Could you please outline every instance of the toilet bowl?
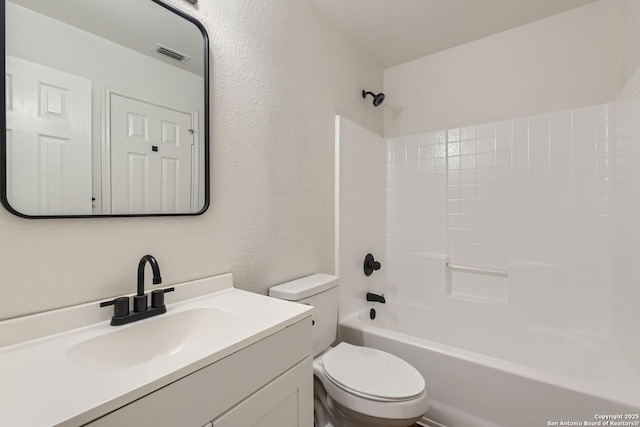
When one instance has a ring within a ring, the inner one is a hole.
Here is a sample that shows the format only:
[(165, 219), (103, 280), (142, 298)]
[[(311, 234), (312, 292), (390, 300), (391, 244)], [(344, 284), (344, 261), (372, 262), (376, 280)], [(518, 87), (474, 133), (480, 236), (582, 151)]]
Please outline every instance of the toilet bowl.
[(354, 346), (347, 343), (340, 343), (314, 359), (313, 367), (315, 376), (319, 379), (328, 397), (332, 399), (331, 409), (340, 414), (343, 422), (348, 419), (350, 426), (394, 425), (407, 426), (422, 418), (428, 407), (428, 402), (424, 379), (415, 368), (403, 360), (383, 351), (365, 347)]
[(380, 350), (348, 344), (343, 342), (333, 347), (329, 346), (336, 340), (338, 296), (336, 276), (316, 274), (273, 287), (269, 291), (270, 296), (311, 305), (314, 309), (313, 336), (314, 406), (316, 427), (363, 427), (367, 426), (408, 427), (420, 419), (429, 407), (424, 378), (416, 369), (404, 360)]

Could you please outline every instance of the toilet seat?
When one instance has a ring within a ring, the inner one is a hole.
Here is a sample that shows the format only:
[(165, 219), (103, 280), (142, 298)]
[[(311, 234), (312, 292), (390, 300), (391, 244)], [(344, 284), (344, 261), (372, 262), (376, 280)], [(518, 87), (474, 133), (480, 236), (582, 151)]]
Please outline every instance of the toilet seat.
[(355, 394), (372, 400), (385, 401), (401, 401), (414, 399), (425, 391), (425, 383), (423, 377), (414, 367), (403, 360), (391, 354), (372, 348), (351, 345), (343, 342), (328, 352), (323, 357), (323, 365), (326, 376), (340, 387)]
[[(357, 347), (343, 342), (314, 359), (314, 373), (320, 380), (331, 398), (345, 407), (358, 413), (374, 417), (392, 419), (409, 419), (421, 416), (425, 413), (429, 406), (423, 378), (417, 370), (402, 360), (385, 352), (365, 347)], [(390, 380), (392, 374), (398, 372), (402, 381)], [(384, 362), (391, 363), (385, 366)]]

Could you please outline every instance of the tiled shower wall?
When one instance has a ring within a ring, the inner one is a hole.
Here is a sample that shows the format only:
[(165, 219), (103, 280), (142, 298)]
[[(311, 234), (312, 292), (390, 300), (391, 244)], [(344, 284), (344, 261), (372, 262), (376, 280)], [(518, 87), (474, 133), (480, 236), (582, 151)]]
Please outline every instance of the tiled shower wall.
[(382, 137), (338, 115), (336, 123), (336, 202), (335, 271), (339, 278), (340, 307), (339, 312), (342, 318), (365, 306), (365, 293), (369, 291), (379, 293), (383, 291), (384, 283), (384, 270), (368, 277), (363, 274), (364, 256), (371, 252), (385, 267), (385, 167), (386, 145)]
[[(512, 320), (535, 326), (546, 326), (609, 334), (611, 322), (612, 268), (612, 215), (613, 141), (612, 134), (614, 103), (391, 139), (388, 143), (387, 210), (387, 290), (395, 295), (428, 304), (435, 304), (445, 299), (460, 299), (483, 305), (489, 309), (496, 306)], [(447, 269), (446, 263), (497, 270), (492, 273)]]

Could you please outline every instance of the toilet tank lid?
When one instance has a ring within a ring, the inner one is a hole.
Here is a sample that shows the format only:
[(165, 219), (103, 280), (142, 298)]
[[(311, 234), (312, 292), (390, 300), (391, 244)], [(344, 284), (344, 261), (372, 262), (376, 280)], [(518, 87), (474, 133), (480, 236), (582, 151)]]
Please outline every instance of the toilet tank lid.
[(269, 296), (290, 301), (298, 301), (328, 290), (334, 288), (338, 283), (338, 277), (331, 275), (318, 273), (274, 286), (269, 289)]

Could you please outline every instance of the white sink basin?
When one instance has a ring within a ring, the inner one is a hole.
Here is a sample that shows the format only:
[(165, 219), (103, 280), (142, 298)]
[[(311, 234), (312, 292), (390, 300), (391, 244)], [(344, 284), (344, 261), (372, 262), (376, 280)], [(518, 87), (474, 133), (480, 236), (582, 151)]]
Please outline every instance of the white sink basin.
[(236, 315), (219, 308), (201, 307), (174, 313), (168, 313), (124, 326), (114, 328), (113, 332), (98, 336), (78, 343), (67, 350), (67, 356), (75, 364), (83, 368), (98, 370), (112, 370), (125, 369), (143, 364), (154, 359), (173, 356), (199, 345), (205, 345), (207, 341), (218, 341), (237, 332), (243, 322)]

